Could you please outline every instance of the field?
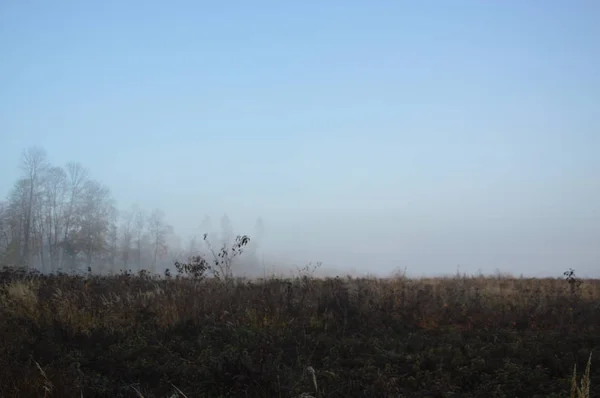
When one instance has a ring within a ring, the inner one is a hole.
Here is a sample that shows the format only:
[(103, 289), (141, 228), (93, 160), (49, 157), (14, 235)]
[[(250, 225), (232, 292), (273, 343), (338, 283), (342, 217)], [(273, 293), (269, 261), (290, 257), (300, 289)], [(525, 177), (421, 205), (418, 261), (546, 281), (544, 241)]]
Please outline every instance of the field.
[(388, 279), (314, 278), (306, 274), (290, 280), (238, 281), (226, 284), (210, 279), (200, 282), (185, 278), (155, 278), (126, 275), (107, 277), (43, 276), (6, 269), (1, 273), (0, 310), (0, 397), (298, 397), (569, 397), (575, 364), (579, 383), (592, 352), (590, 397), (600, 397), (600, 366), (593, 365), (600, 345), (600, 280), (533, 279), (502, 277), (456, 277), (414, 280), (401, 277)]

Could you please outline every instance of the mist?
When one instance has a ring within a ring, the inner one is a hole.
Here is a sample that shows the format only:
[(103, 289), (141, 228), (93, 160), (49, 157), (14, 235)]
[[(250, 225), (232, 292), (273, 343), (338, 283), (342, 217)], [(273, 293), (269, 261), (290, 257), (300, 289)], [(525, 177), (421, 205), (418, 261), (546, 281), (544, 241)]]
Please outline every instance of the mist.
[[(333, 6), (237, 7), (189, 5), (187, 11), (152, 2), (146, 6), (124, 6), (116, 12), (116, 2), (94, 7), (78, 4), (39, 5), (33, 10), (14, 2), (0, 6), (0, 89), (0, 192), (2, 196), (0, 259), (7, 264), (23, 264), (49, 272), (55, 268), (100, 272), (147, 268), (159, 274), (206, 248), (201, 237), (207, 232), (216, 246), (238, 235), (249, 235), (251, 242), (233, 270), (237, 275), (290, 274), (309, 264), (321, 264), (317, 275), (372, 275), (386, 277), (401, 269), (411, 276), (502, 272), (528, 276), (559, 276), (570, 267), (583, 277), (600, 277), (600, 123), (597, 112), (600, 102), (598, 25), (585, 6), (546, 4), (543, 10), (525, 4), (508, 6), (498, 4), (427, 8), (423, 5), (394, 4)], [(103, 196), (89, 186), (77, 201), (80, 213), (67, 215), (69, 162), (78, 162), (90, 180), (107, 190)], [(93, 250), (82, 243), (67, 266), (63, 247), (84, 228), (97, 234)], [(60, 208), (51, 206), (51, 167), (62, 167)], [(144, 222), (139, 236), (141, 256), (126, 223), (139, 212)], [(148, 217), (159, 214), (161, 233), (160, 243), (154, 245)], [(44, 158), (38, 174), (33, 178), (31, 156)]]

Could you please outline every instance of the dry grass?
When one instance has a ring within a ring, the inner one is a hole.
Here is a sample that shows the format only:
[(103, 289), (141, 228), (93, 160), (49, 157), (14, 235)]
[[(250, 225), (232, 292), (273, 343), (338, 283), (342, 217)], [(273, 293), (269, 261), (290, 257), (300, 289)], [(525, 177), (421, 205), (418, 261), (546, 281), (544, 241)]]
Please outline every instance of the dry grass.
[(576, 365), (574, 365), (571, 391), (570, 398), (587, 398), (591, 397), (590, 392), (591, 381), (590, 377), (591, 363), (592, 354), (590, 353), (585, 372), (581, 380), (580, 386), (577, 385), (577, 378)]
[[(565, 397), (572, 386), (571, 397), (600, 397), (589, 384), (600, 375), (591, 365), (590, 353), (600, 347), (600, 280), (587, 280), (574, 291), (563, 279), (533, 279), (466, 277), (419, 279), (315, 279), (303, 276), (292, 280), (237, 281), (232, 287), (209, 280), (199, 284), (187, 279), (162, 280), (124, 276), (85, 279), (69, 276), (33, 276), (6, 271), (0, 274), (0, 316), (3, 338), (0, 343), (0, 396), (5, 397), (175, 397), (217, 397), (234, 396), (289, 397), (306, 396), (323, 397), (374, 396), (403, 397)], [(586, 370), (578, 386), (573, 365), (587, 360)]]

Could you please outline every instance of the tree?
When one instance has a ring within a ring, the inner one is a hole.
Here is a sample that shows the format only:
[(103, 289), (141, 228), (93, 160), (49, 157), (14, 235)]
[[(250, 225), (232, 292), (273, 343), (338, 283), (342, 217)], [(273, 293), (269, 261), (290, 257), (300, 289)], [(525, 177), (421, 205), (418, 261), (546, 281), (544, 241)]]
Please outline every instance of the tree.
[[(20, 164), (23, 174), (14, 184), (5, 202), (0, 202), (0, 261), (10, 264), (40, 267), (43, 272), (66, 268), (74, 271), (82, 265), (99, 267), (100, 271), (108, 265), (113, 272), (120, 261), (127, 266), (132, 260), (132, 252), (140, 270), (144, 259), (150, 260), (153, 268), (169, 253), (174, 260), (181, 255), (181, 244), (166, 221), (163, 211), (156, 209), (148, 219), (141, 208), (134, 206), (130, 212), (124, 213), (119, 228), (115, 203), (107, 186), (89, 177), (89, 173), (80, 163), (70, 162), (64, 168), (52, 166), (47, 160), (46, 153), (42, 148), (33, 146), (23, 152)], [(177, 246), (178, 250), (169, 250), (170, 246)]]
[(156, 272), (156, 264), (159, 255), (166, 254), (168, 250), (167, 241), (167, 237), (172, 231), (172, 227), (165, 222), (165, 216), (163, 211), (159, 209), (155, 209), (148, 218), (148, 231), (153, 251), (152, 272)]
[(123, 263), (125, 269), (127, 269), (130, 257), (131, 252), (131, 248), (133, 236), (134, 219), (136, 215), (136, 207), (132, 206), (130, 210), (121, 213), (121, 259)]
[(46, 174), (44, 182), (44, 192), (43, 203), (45, 211), (44, 214), (44, 221), (46, 228), (45, 242), (48, 247), (51, 271), (55, 269), (59, 266), (59, 245), (63, 235), (62, 230), (64, 227), (64, 213), (67, 190), (67, 175), (63, 168), (57, 167), (51, 167)]
[(10, 214), (9, 207), (7, 202), (0, 202), (0, 252), (5, 253), (11, 241), (10, 220)]
[(231, 222), (227, 214), (225, 214), (221, 217), (220, 221), (221, 231), (221, 245), (225, 245), (230, 243), (234, 237), (233, 227)]
[(23, 255), (25, 223), (28, 206), (29, 188), (30, 184), (28, 179), (22, 178), (16, 181), (9, 195), (8, 202), (7, 219), (10, 229), (10, 242), (5, 255), (5, 260), (12, 264), (26, 265), (23, 259)]
[(65, 253), (69, 258), (72, 268), (75, 264), (76, 249), (74, 243), (70, 240), (75, 238), (76, 234), (73, 229), (75, 214), (78, 204), (82, 197), (85, 184), (88, 179), (88, 171), (79, 163), (75, 162), (71, 162), (66, 165), (67, 179), (67, 203), (65, 207), (63, 239), (61, 243), (62, 250), (60, 263), (64, 265), (64, 258)]
[[(42, 180), (40, 189), (35, 191), (34, 202), (32, 224), (32, 246), (30, 250), (32, 254), (37, 254), (37, 258), (41, 265), (42, 270), (45, 271), (46, 265), (46, 259), (45, 230), (44, 214), (45, 210), (44, 205), (44, 195), (43, 180)], [(33, 262), (28, 265), (33, 266)]]
[(118, 228), (115, 220), (111, 220), (109, 228), (108, 239), (108, 253), (107, 260), (110, 271), (113, 274), (116, 270), (116, 262), (118, 255), (119, 249), (119, 245)]
[(40, 177), (48, 165), (46, 152), (41, 147), (33, 146), (23, 152), (21, 162), (21, 168), (25, 175), (25, 180), (23, 180), (27, 187), (27, 199), (24, 223), (24, 228), (22, 260), (28, 268), (31, 265), (32, 259), (30, 247), (31, 247), (32, 226), (34, 223), (34, 201), (40, 188)]
[(213, 230), (213, 226), (211, 218), (207, 215), (205, 215), (200, 227), (203, 234), (207, 234), (207, 237), (210, 242), (217, 242), (219, 239), (219, 234), (217, 233)]
[(262, 239), (264, 235), (265, 231), (264, 222), (262, 218), (263, 217), (258, 217), (255, 224), (255, 233), (256, 237), (254, 239), (255, 242)]
[(263, 219), (259, 217), (256, 221), (254, 231), (255, 229), (254, 236), (255, 236), (248, 244), (245, 251), (245, 256), (244, 264), (248, 272), (252, 273), (259, 274), (261, 270), (261, 260), (259, 259), (258, 250), (260, 246), (260, 243), (264, 235), (264, 224)]
[(196, 255), (198, 250), (197, 236), (194, 236), (190, 238), (190, 239), (188, 247), (188, 254), (190, 257)]
[(19, 264), (21, 257), (20, 244), (22, 240), (22, 219), (20, 209), (16, 206), (14, 202), (8, 201), (6, 202), (0, 202), (0, 263), (11, 265), (15, 265)]
[(82, 197), (82, 201), (77, 210), (78, 229), (77, 233), (78, 243), (86, 257), (86, 266), (91, 266), (93, 257), (108, 250), (108, 237), (112, 220), (116, 211), (108, 188), (93, 180), (89, 180), (85, 183)]
[(135, 209), (133, 225), (134, 229), (134, 233), (136, 249), (136, 261), (138, 270), (142, 269), (141, 268), (142, 258), (142, 246), (144, 230), (145, 222), (145, 216), (144, 211), (136, 206)]

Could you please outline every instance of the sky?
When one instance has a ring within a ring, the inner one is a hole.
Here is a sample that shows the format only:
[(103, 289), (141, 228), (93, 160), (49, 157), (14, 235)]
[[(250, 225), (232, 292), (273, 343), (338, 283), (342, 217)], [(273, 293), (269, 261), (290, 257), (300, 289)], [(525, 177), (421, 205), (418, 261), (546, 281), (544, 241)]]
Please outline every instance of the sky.
[(79, 160), (98, 180), (109, 186), (121, 210), (135, 203), (149, 210), (159, 206), (184, 240), (200, 231), (205, 214), (215, 222), (226, 212), (238, 234), (251, 234), (257, 217), (264, 219), (265, 233), (261, 246), (265, 256), (286, 267), (320, 261), (330, 270), (387, 275), (398, 268), (412, 275), (503, 272), (536, 276), (559, 276), (571, 266), (579, 276), (600, 276), (600, 1), (400, 1), (264, 1), (240, 2), (172, 1), (32, 1), (2, 0), (0, 6), (0, 194), (7, 195), (18, 176), (21, 151), (34, 144), (45, 148), (53, 165)]

